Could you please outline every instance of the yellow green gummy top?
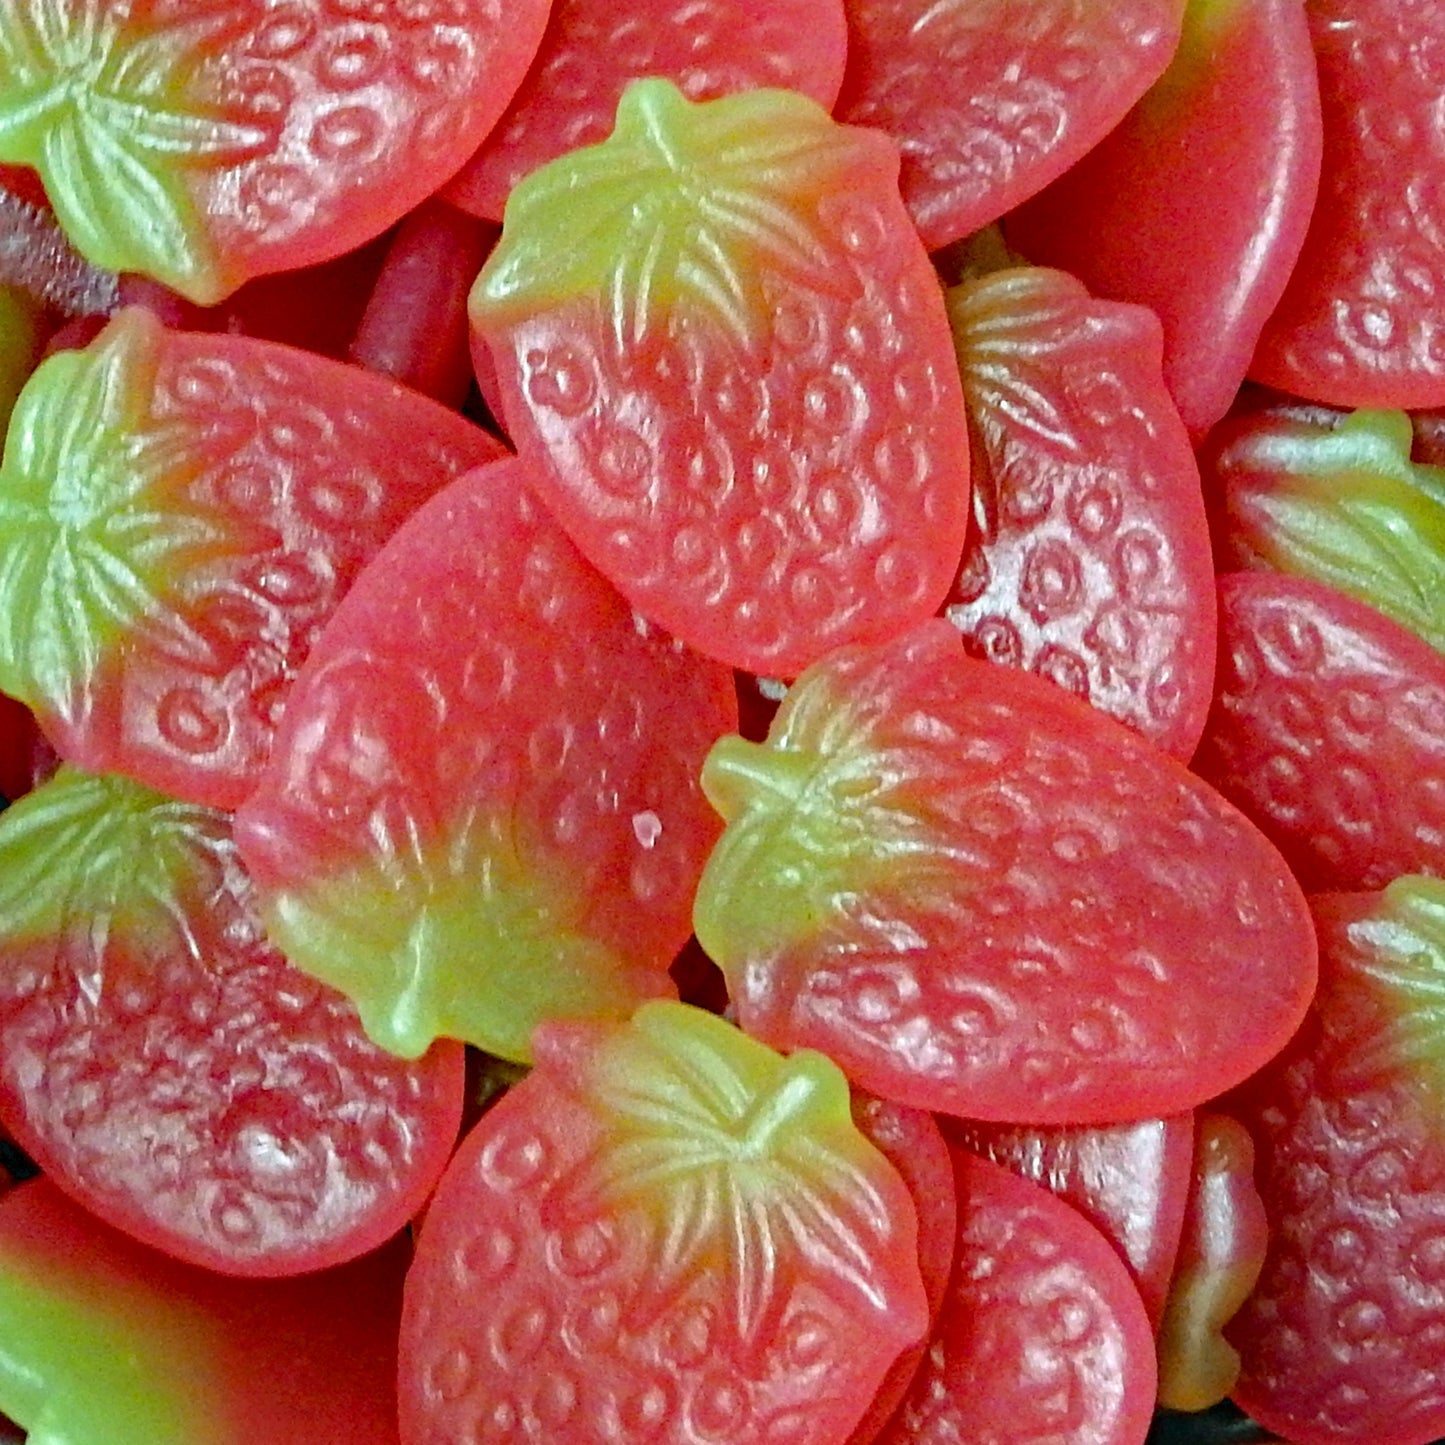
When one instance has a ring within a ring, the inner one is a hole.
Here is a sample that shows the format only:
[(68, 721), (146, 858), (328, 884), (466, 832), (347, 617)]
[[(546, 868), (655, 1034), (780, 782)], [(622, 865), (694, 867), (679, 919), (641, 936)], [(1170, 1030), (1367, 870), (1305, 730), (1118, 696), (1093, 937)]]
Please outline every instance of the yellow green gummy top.
[(856, 1307), (887, 1314), (899, 1288), (884, 1249), (872, 1248), (870, 1240), (907, 1258), (913, 1235), (898, 1230), (889, 1191), (903, 1189), (886, 1160), (852, 1122), (849, 1085), (839, 1068), (823, 1054), (804, 1049), (783, 1057), (712, 1014), (679, 1002), (647, 1002), (603, 1046), (583, 1082), (584, 1097), (606, 1132), (606, 1141), (571, 1187), (580, 1201), (601, 1200), (608, 1212), (633, 1209), (650, 1217), (664, 1246), (651, 1261), (662, 1290), (705, 1273), (722, 1273), (738, 1336), (747, 1341), (774, 1315), (773, 1291), (792, 1287), (786, 1260), (800, 1254)]
[(151, 29), (126, 16), (130, 7), (98, 0), (7, 0), (0, 8), (0, 160), (37, 167), (57, 216), (76, 248), (97, 266), (152, 275), (203, 305), (217, 301), (226, 293), (193, 191), (198, 170), (253, 152), (268, 140), (263, 128), (220, 116), (202, 93), (205, 46), (213, 43), (214, 21), (166, 19)]
[(1354, 1063), (1364, 1071), (1406, 1069), (1445, 1105), (1445, 881), (1420, 875), (1405, 875), (1391, 883), (1381, 894), (1376, 912), (1348, 926), (1352, 941), (1367, 957), (1360, 966), (1387, 999), (1393, 1018), (1383, 1035), (1369, 1042), (1361, 1040)]
[(1412, 427), (1405, 412), (1361, 411), (1351, 414), (1332, 430), (1288, 426), (1253, 437), (1248, 443), (1248, 462), (1267, 473), (1266, 481), (1246, 484), (1230, 503), (1231, 528), (1250, 550), (1273, 568), (1327, 583), (1382, 611), (1438, 649), (1445, 652), (1445, 470), (1411, 462)]
[(146, 1290), (134, 1280), (95, 1276), (79, 1265), (73, 1270), (55, 1258), (29, 1259), (9, 1250), (0, 1255), (0, 1410), (28, 1432), (28, 1445), (218, 1445), (228, 1439), (206, 1365), (208, 1324), (199, 1315)]
[(547, 1017), (627, 1017), (639, 997), (620, 959), (581, 929), (582, 902), (568, 892), (568, 869), (539, 857), (522, 858), (505, 827), (473, 824), (444, 839), (366, 862), (268, 898), (263, 907), (269, 936), (293, 964), (350, 996), (371, 1040), (405, 1059), (420, 1057), (436, 1038), (460, 1039), (513, 1062), (531, 1063), (530, 1036), (536, 1025)]
[(162, 335), (160, 324), (145, 310), (123, 311), (85, 351), (57, 353), (34, 373), (15, 406), (0, 468), (0, 689), (44, 715), (70, 716), (84, 704), (85, 693), (104, 663), (133, 635), (144, 634), (176, 656), (204, 661), (211, 651), (169, 600), (176, 577), (201, 557), (220, 555), (237, 544), (223, 528), (184, 500), (183, 487), (199, 466), (189, 437), (179, 425), (157, 422), (149, 412)]
[[(912, 911), (943, 907), (966, 881), (941, 844), (922, 801), (937, 770), (939, 750), (900, 736), (884, 738), (812, 669), (792, 685), (763, 745), (732, 735), (718, 740), (705, 761), (701, 782), (705, 795), (727, 824), (704, 869), (694, 904), (694, 931), (703, 948), (733, 982), (746, 964), (819, 939), (832, 929), (868, 929), (858, 903), (874, 894), (907, 896)], [(893, 936), (892, 948), (908, 942)]]
[(120, 934), (137, 957), (162, 957), (192, 951), (185, 893), (193, 885), (212, 887), (229, 841), (229, 824), (223, 813), (174, 800), (119, 777), (91, 775), (67, 766), (49, 781), (0, 813), (0, 946), (56, 940), (76, 933), (93, 945)]
[(828, 268), (828, 246), (814, 213), (816, 197), (841, 184), (861, 152), (881, 139), (837, 124), (815, 101), (789, 91), (757, 90), (693, 104), (669, 81), (653, 78), (631, 83), (619, 102), (614, 131), (605, 142), (566, 154), (521, 181), (506, 203), (504, 234), (473, 288), (469, 309), (478, 329), (522, 318), (573, 298), (594, 297), (602, 306), (619, 343), (636, 344), (679, 307), (712, 323), (744, 349), (761, 343), (766, 334), (765, 272), (806, 279)]

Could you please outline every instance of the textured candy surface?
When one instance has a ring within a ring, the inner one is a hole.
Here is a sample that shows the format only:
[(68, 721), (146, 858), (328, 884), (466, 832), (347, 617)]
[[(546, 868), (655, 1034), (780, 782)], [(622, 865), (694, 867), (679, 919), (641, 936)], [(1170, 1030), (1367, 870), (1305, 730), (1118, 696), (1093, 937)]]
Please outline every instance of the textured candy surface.
[(407, 1064), (369, 1043), (345, 998), (298, 972), (267, 944), (223, 814), (161, 797), (125, 781), (66, 770), (0, 815), (0, 1119), (55, 1182), (111, 1224), (180, 1258), (235, 1274), (279, 1275), (320, 1268), (371, 1250), (404, 1226), (440, 1176), (461, 1117), (463, 1061), (460, 1046), (443, 1043), (418, 1064)]
[(625, 1025), (543, 1026), (535, 1041), (537, 1068), (488, 1113), (463, 1144), (437, 1191), (407, 1284), (401, 1341), (402, 1445), (453, 1437), (479, 1420), (494, 1430), (584, 1444), (625, 1439), (676, 1445), (820, 1445), (840, 1439), (857, 1421), (893, 1359), (926, 1332), (928, 1312), (919, 1272), (913, 1205), (902, 1180), (852, 1124), (847, 1083), (827, 1058), (803, 1051), (785, 1060), (715, 1017), (676, 1003), (648, 1003)]
[(902, 188), (911, 213), (930, 250), (945, 245), (999, 217), (1060, 174), (1106, 134), (1164, 69), (1178, 44), (1184, 0), (1118, 0), (1106, 5), (1073, 0), (847, 0), (850, 43), (848, 69), (837, 109), (840, 120), (881, 128), (897, 140), (903, 153)]
[(1199, 436), (1226, 414), (1249, 366), (1260, 333), (1284, 290), (1305, 238), (1320, 179), (1322, 132), (1316, 64), (1302, 0), (1189, 0), (1180, 45), (1168, 69), (1121, 123), (1083, 159), (1007, 219), (1008, 239), (1032, 261), (1068, 270), (1098, 295), (1150, 306), (1164, 323), (1164, 378), (1191, 433)]
[(1154, 1351), (1150, 1327), (1132, 1280), (1104, 1237), (1078, 1213), (1039, 1186), (961, 1148), (954, 1155), (959, 1205), (959, 1230), (953, 1277), (925, 1359), (900, 1410), (879, 1439), (879, 1445), (933, 1445), (960, 1440), (975, 1445), (1141, 1445), (1148, 1431), (1154, 1388)]
[(237, 819), (240, 848), (261, 892), (268, 929), (293, 962), (351, 995), (372, 1038), (411, 1058), (438, 1036), (464, 1038), (493, 1053), (525, 1062), (532, 1027), (552, 1013), (626, 1016), (641, 998), (674, 993), (666, 968), (688, 936), (691, 891), (718, 830), (696, 779), (709, 744), (737, 723), (732, 673), (647, 628), (580, 555), (531, 494), (532, 467), (509, 459), (460, 478), (419, 512), (365, 570), (314, 649), (290, 699), (271, 765)]
[(0, 11), (0, 159), (37, 166), (58, 216), (78, 248), (96, 265), (153, 276), (199, 303), (215, 303), (253, 275), (307, 265), (347, 251), (387, 228), (451, 176), (500, 116), (540, 43), (548, 0), (427, 0), (375, 5), (299, 0), (284, 5), (256, 0), (13, 0)]
[(1308, 890), (1380, 888), (1402, 873), (1445, 871), (1445, 661), (1439, 652), (1376, 611), (1319, 583), (1265, 572), (1228, 574), (1219, 579), (1221, 643), (1218, 695), (1193, 767), (1251, 817), (1278, 846)]
[(1043, 1129), (951, 1119), (944, 1121), (948, 1139), (1051, 1191), (1083, 1214), (1112, 1242), (1130, 1270), (1153, 1328), (1160, 1322), (1183, 1226), (1194, 1147), (1194, 1116), (1189, 1113), (1127, 1125)]
[(1445, 592), (1445, 469), (1412, 463), (1413, 430), (1408, 415), (1397, 411), (1359, 411), (1320, 422), (1268, 411), (1227, 422), (1212, 434), (1200, 460), (1209, 487), (1216, 498), (1220, 569), (1265, 567), (1323, 582), (1373, 606), (1445, 653), (1445, 616), (1436, 599)]
[(251, 1445), (395, 1445), (394, 1343), (407, 1250), (394, 1244), (352, 1264), (291, 1281), (233, 1280), (171, 1259), (123, 1237), (77, 1207), (43, 1177), (10, 1192), (0, 1203), (0, 1409), (27, 1429), (30, 1445), (198, 1445)]
[(1324, 126), (1324, 159), (1319, 198), (1305, 244), (1280, 305), (1269, 320), (1251, 366), (1251, 377), (1291, 393), (1339, 406), (1422, 407), (1445, 404), (1445, 353), (1439, 333), (1438, 310), (1445, 281), (1445, 243), (1439, 220), (1445, 161), (1428, 138), (1437, 134), (1445, 10), (1413, 0), (1309, 0), (1306, 9), (1318, 65)]
[(1196, 747), (1212, 694), (1216, 631), (1214, 572), (1205, 510), (1194, 453), (1162, 380), (1159, 322), (1144, 308), (1094, 300), (1074, 278), (1044, 267), (1003, 270), (951, 289), (947, 300), (975, 442), (973, 526), (944, 614), (963, 633), (972, 655), (1028, 669), (1099, 707), (1185, 761)]
[(647, 76), (667, 76), (694, 102), (756, 87), (799, 91), (831, 110), (843, 78), (847, 33), (842, 0), (647, 0), (633, 0), (621, 9), (608, 0), (554, 0), (541, 49), (524, 84), (484, 145), (444, 192), (448, 200), (480, 216), (500, 221), (508, 194), (523, 177), (569, 150), (601, 142), (611, 130), (618, 101), (627, 82)]
[(1445, 1142), (1441, 1122), (1445, 1088), (1441, 1001), (1445, 967), (1445, 882), (1406, 876), (1379, 893), (1322, 895), (1313, 901), (1321, 942), (1321, 990), (1308, 1022), (1288, 1050), (1230, 1104), (1256, 1138), (1256, 1174), (1273, 1233), (1257, 1291), (1226, 1333), (1244, 1360), (1235, 1397), (1250, 1413), (1287, 1439), (1309, 1445), (1363, 1441), (1387, 1445), (1424, 1445), (1445, 1433), (1445, 1394), (1438, 1365), (1445, 1328)]
[(54, 355), (32, 378), (19, 400), (0, 470), (0, 689), (30, 704), (61, 754), (95, 772), (121, 772), (171, 795), (232, 809), (248, 794), (267, 755), (285, 693), (312, 640), (366, 560), (413, 509), (463, 470), (501, 455), (501, 445), (486, 432), (395, 384), (288, 348), (233, 337), (167, 332), (144, 310), (124, 311), (85, 352)]
[(691, 105), (667, 81), (646, 80), (625, 91), (612, 138), (537, 171), (513, 193), (503, 237), (472, 293), (473, 330), (495, 359), (508, 427), (521, 453), (543, 463), (536, 485), (575, 542), (646, 618), (729, 664), (772, 676), (792, 676), (834, 644), (885, 638), (933, 613), (945, 595), (967, 532), (968, 428), (938, 280), (896, 194), (896, 149), (880, 134), (837, 125), (811, 100), (773, 90)]
[(888, 647), (839, 649), (791, 686), (764, 745), (725, 737), (710, 752), (702, 785), (728, 824), (699, 885), (693, 925), (701, 944), (726, 974), (741, 1023), (774, 1047), (821, 1047), (870, 1093), (967, 1117), (1038, 1123), (1115, 1122), (1179, 1112), (1238, 1082), (1273, 1054), (1299, 1023), (1314, 985), (1314, 941), (1305, 902), (1279, 854), (1235, 809), (1181, 766), (1102, 714), (1029, 674), (968, 659), (949, 624), (935, 620)]

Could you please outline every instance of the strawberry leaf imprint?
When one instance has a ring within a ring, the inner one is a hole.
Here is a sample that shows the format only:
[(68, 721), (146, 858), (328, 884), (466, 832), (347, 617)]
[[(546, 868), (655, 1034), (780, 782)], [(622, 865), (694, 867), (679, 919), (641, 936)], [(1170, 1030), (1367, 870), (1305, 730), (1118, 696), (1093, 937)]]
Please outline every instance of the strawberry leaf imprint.
[[(890, 1167), (851, 1122), (848, 1082), (827, 1057), (804, 1049), (785, 1059), (714, 1016), (681, 1004), (647, 1003), (604, 1047), (597, 1067), (589, 1072), (587, 1098), (604, 1131), (604, 1143), (578, 1176), (568, 1181), (561, 1208), (591, 1211), (597, 1201), (636, 1213), (649, 1232), (652, 1287), (667, 1297), (704, 1275), (721, 1280), (726, 1318), (744, 1345), (763, 1346), (788, 1303), (785, 1282), (803, 1276), (834, 1295), (844, 1310), (866, 1310), (890, 1333), (908, 1329), (907, 1280), (894, 1279), (885, 1261), (906, 1239), (907, 1198)], [(790, 1258), (808, 1267), (801, 1273), (787, 1266)]]
[(201, 301), (216, 299), (217, 279), (201, 213), (188, 191), (187, 167), (240, 158), (268, 142), (264, 128), (215, 114), (203, 97), (198, 58), (203, 25), (167, 23), (164, 29), (148, 35), (128, 19), (129, 8), (109, 0), (77, 0), (60, 6), (52, 0), (18, 0), (0, 8), (0, 158), (39, 168), (56, 212), (77, 248), (96, 265), (156, 275)]
[(843, 186), (850, 171), (881, 139), (836, 125), (817, 103), (790, 92), (761, 90), (694, 105), (669, 81), (649, 79), (629, 85), (619, 104), (615, 130), (607, 142), (563, 156), (518, 184), (507, 204), (505, 233), (472, 292), (472, 319), (480, 327), (586, 295), (601, 303), (619, 349), (643, 343), (677, 309), (699, 318), (748, 351), (764, 343), (768, 311), (764, 283), (768, 273), (809, 285), (826, 269), (829, 243), (812, 213), (817, 196)]
[(137, 630), (180, 658), (205, 661), (210, 647), (167, 600), (170, 579), (201, 558), (221, 555), (235, 544), (216, 521), (179, 503), (180, 483), (197, 469), (183, 426), (154, 421), (149, 410), (162, 330), (146, 312), (123, 312), (88, 350), (55, 355), (36, 371), (16, 404), (0, 470), (0, 688), (42, 712), (70, 719), (84, 703), (85, 687), (110, 649)]
[(30, 944), (51, 940), (57, 949), (70, 938), (99, 960), (112, 934), (120, 935), (136, 954), (159, 958), (181, 955), (202, 958), (202, 946), (193, 932), (194, 902), (185, 896), (186, 888), (216, 882), (235, 865), (225, 816), (213, 810), (165, 798), (123, 778), (92, 776), (65, 766), (56, 777), (0, 814), (0, 944)]

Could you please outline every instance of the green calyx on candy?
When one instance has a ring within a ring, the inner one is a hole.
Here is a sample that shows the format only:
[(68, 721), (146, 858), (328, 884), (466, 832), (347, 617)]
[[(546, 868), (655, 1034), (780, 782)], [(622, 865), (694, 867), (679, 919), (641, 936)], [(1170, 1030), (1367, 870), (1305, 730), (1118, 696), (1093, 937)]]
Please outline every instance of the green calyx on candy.
[(826, 186), (836, 187), (867, 154), (875, 167), (890, 164), (888, 144), (836, 125), (819, 104), (791, 91), (754, 90), (713, 102), (693, 104), (669, 80), (647, 79), (629, 84), (618, 106), (615, 130), (606, 142), (561, 156), (518, 184), (507, 202), (504, 235), (478, 279), (470, 303), (474, 326), (492, 325), (579, 297), (601, 297), (619, 345), (638, 345), (679, 308), (719, 329), (742, 349), (764, 349), (771, 315), (763, 274), (812, 273), (827, 263), (826, 249), (811, 229), (805, 203)]
[(1115, 722), (1036, 677), (969, 659), (948, 623), (934, 622), (884, 647), (839, 649), (794, 682), (764, 745), (722, 739), (704, 768), (704, 788), (728, 822), (699, 883), (693, 921), (699, 941), (724, 971), (743, 1026), (776, 1048), (814, 1047), (832, 1055), (859, 1086), (904, 1103), (977, 1118), (1040, 1123), (1102, 1123), (1181, 1111), (1238, 1082), (1275, 1052), (1302, 1018), (1315, 982), (1315, 940), (1303, 899), (1283, 860), (1259, 833), (1204, 784)]
[(1412, 434), (1409, 416), (1399, 411), (1356, 411), (1331, 427), (1291, 420), (1244, 420), (1219, 449), (1214, 464), (1221, 483), (1222, 566), (1266, 567), (1323, 582), (1378, 609), (1442, 652), (1445, 644), (1445, 470), (1410, 461)]

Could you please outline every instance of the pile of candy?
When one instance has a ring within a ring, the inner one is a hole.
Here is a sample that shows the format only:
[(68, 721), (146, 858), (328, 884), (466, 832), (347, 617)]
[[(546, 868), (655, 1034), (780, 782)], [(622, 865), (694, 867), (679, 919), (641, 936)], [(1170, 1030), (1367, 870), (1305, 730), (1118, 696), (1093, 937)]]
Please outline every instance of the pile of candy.
[(1131, 1445), (1230, 1399), (1229, 1437), (1330, 1445), (1423, 1445), (1445, 1433), (1445, 796), (1445, 9), (1415, 0), (47, 0), (0, 4), (0, 793), (0, 1123), (19, 1182), (0, 1199), (0, 1410), (38, 1442), (96, 1445)]

